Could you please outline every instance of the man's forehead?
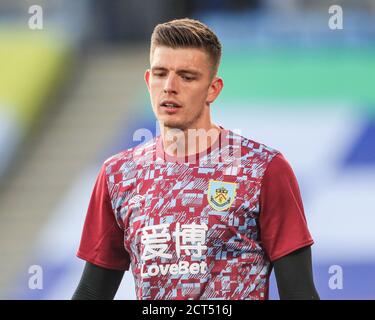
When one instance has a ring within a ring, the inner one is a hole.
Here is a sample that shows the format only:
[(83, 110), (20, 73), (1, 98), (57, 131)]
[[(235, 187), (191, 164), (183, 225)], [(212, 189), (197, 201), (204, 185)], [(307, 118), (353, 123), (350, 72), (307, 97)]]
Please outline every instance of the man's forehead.
[(157, 46), (154, 50), (151, 61), (151, 66), (154, 67), (174, 68), (178, 67), (179, 69), (192, 68), (199, 68), (205, 66), (209, 62), (207, 53), (203, 49), (195, 48), (173, 48), (161, 46)]

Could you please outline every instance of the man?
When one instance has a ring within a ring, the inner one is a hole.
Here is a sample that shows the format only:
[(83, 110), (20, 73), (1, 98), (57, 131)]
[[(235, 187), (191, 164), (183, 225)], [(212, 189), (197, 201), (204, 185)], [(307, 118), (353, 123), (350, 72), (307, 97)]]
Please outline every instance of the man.
[(87, 261), (84, 272), (73, 299), (113, 299), (125, 271), (132, 267), (138, 299), (268, 299), (269, 275), (274, 267), (280, 299), (319, 299), (313, 283), (310, 247), (313, 241), (308, 230), (298, 185), (291, 167), (280, 152), (216, 125), (211, 120), (210, 109), (223, 87), (223, 80), (217, 76), (221, 53), (221, 45), (215, 34), (205, 25), (195, 20), (181, 19), (157, 25), (152, 35), (150, 53), (150, 69), (146, 71), (145, 78), (154, 112), (161, 128), (161, 135), (142, 145), (122, 152), (105, 161), (97, 179), (90, 202), (77, 256)]

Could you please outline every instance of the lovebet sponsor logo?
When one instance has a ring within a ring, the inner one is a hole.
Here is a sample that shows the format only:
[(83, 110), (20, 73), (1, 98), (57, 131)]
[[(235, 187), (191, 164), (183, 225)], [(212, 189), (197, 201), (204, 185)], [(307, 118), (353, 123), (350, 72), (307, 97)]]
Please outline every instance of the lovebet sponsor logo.
[(169, 274), (174, 275), (180, 274), (178, 275), (191, 274), (205, 274), (207, 271), (207, 263), (203, 262), (197, 263), (198, 262), (190, 263), (185, 261), (181, 261), (177, 264), (169, 264), (159, 265), (155, 264), (149, 265), (142, 264), (141, 275), (143, 277), (150, 277)]
[[(143, 246), (141, 274), (142, 277), (152, 277), (162, 275), (206, 274), (207, 270), (207, 263), (203, 261), (204, 257), (203, 252), (207, 250), (206, 242), (206, 232), (208, 228), (206, 224), (181, 224), (177, 222), (174, 230), (170, 230), (171, 225), (167, 223), (143, 227), (141, 241)], [(177, 258), (184, 256), (191, 256), (195, 258), (199, 258), (200, 262), (179, 261), (178, 263), (160, 264), (151, 264), (146, 262), (157, 257), (168, 259), (172, 259), (172, 253), (168, 251), (170, 241), (173, 241)]]

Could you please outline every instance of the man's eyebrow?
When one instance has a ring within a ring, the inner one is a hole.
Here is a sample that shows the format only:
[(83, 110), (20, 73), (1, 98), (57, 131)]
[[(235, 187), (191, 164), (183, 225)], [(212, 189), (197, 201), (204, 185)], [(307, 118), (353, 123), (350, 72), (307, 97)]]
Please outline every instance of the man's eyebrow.
[(150, 69), (153, 71), (160, 70), (164, 71), (168, 69), (165, 68), (160, 66), (155, 66)]
[[(197, 71), (198, 70), (186, 69), (178, 69), (177, 72), (179, 74), (186, 74), (186, 73), (198, 76), (202, 75), (201, 74), (201, 72)], [(167, 71), (168, 69), (164, 67), (160, 66), (155, 66), (150, 69), (153, 71)]]
[(189, 74), (197, 76), (200, 76), (201, 74), (201, 72), (195, 70), (187, 69), (180, 69), (176, 72), (179, 74)]

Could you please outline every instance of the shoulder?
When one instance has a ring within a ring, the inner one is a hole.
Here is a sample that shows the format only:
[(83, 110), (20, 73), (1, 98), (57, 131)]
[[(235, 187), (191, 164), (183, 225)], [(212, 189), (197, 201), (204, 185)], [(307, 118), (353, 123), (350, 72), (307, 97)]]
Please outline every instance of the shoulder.
[(288, 174), (292, 172), (292, 168), (289, 162), (284, 156), (283, 154), (279, 152), (274, 156), (272, 160), (269, 164), (267, 168), (267, 172), (268, 174), (277, 175), (279, 176), (283, 174)]
[(157, 137), (139, 145), (122, 151), (116, 154), (111, 156), (104, 161), (103, 165), (106, 169), (107, 172), (114, 171), (119, 171), (123, 169), (135, 167), (143, 161), (155, 155), (156, 143)]
[(280, 151), (272, 147), (260, 142), (243, 136), (239, 134), (229, 130), (227, 137), (233, 137), (233, 144), (239, 147), (241, 151), (241, 158), (245, 163), (250, 161), (253, 165), (255, 162), (260, 162), (266, 165), (270, 163), (273, 158), (283, 157)]

